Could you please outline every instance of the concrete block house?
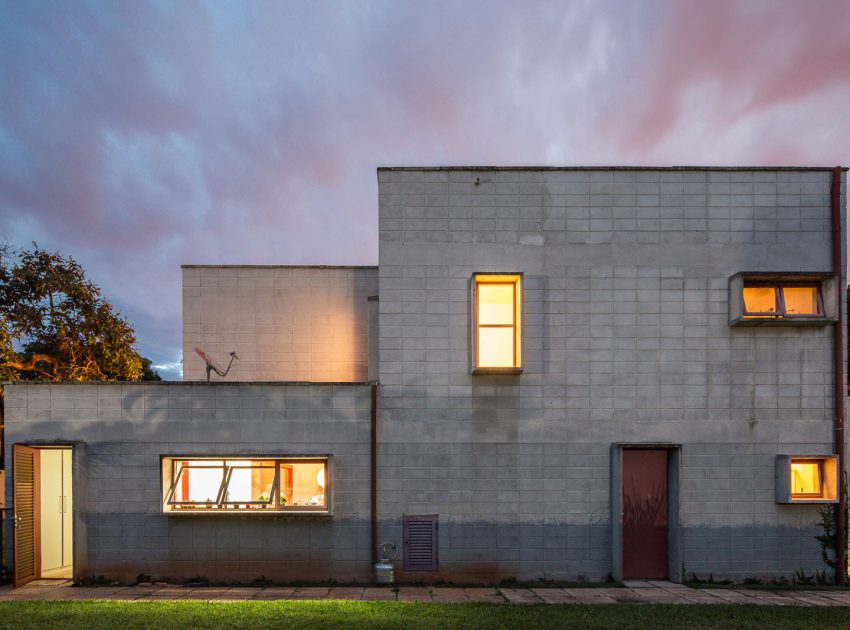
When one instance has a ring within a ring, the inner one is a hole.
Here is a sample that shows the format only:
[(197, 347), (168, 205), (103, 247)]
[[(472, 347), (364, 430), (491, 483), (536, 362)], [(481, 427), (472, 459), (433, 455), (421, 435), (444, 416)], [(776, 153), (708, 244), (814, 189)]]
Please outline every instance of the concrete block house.
[[(379, 263), (377, 267), (187, 266), (183, 267), (183, 383), (15, 383), (6, 386), (7, 553), (19, 584), (35, 577), (205, 579), (220, 581), (370, 580), (378, 544), (397, 544), (396, 575), (401, 580), (470, 582), (687, 577), (768, 578), (822, 570), (819, 508), (843, 501), (844, 475), (846, 240), (846, 168), (481, 168), (379, 168)], [(207, 373), (195, 346), (222, 361), (233, 351), (239, 357), (225, 377)]]

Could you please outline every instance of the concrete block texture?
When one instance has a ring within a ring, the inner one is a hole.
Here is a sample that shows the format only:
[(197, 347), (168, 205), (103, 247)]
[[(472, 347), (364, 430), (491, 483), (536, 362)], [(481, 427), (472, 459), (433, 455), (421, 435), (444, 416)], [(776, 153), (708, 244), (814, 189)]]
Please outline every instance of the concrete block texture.
[(368, 296), (377, 295), (377, 268), (371, 267), (206, 266), (187, 265), (183, 267), (183, 379), (189, 381), (206, 379), (205, 363), (193, 350), (198, 346), (226, 367), (230, 351), (235, 351), (239, 358), (225, 379), (213, 373), (212, 380), (241, 381), (365, 381), (368, 377)]
[[(829, 170), (719, 169), (380, 169), (379, 177), (380, 268), (329, 269), (184, 267), (184, 349), (186, 379), (203, 379), (203, 365), (191, 350), (198, 344), (221, 360), (234, 348), (241, 356), (231, 383), (129, 384), (13, 384), (6, 388), (6, 449), (15, 443), (85, 443), (86, 496), (83, 507), (89, 573), (128, 581), (140, 573), (181, 579), (197, 575), (221, 581), (367, 579), (370, 575), (370, 387), (362, 385), (254, 382), (281, 379), (338, 381), (368, 378), (369, 296), (379, 292), (377, 335), (379, 339), (378, 484), (379, 541), (401, 544), (403, 515), (439, 514), (439, 567), (433, 574), (398, 572), (400, 579), (490, 582), (506, 579), (604, 579), (612, 570), (612, 444), (678, 445), (680, 542), (684, 574), (719, 578), (774, 577), (821, 570), (818, 506), (775, 503), (775, 455), (832, 451), (833, 383), (831, 328), (729, 328), (728, 278), (737, 272), (830, 272)], [(323, 517), (174, 517), (162, 515), (159, 460), (163, 454), (252, 453), (332, 454), (334, 461), (334, 514)], [(471, 278), (475, 272), (522, 272), (523, 373), (518, 375), (471, 375)]]
[[(830, 171), (791, 169), (383, 169), (379, 175), (379, 214), (381, 222), (379, 262), (381, 349), (379, 419), (384, 463), (380, 513), (388, 524), (411, 512), (440, 513), (447, 539), (462, 541), (465, 525), (523, 530), (536, 547), (504, 563), (492, 552), (487, 565), (440, 548), (449, 569), (525, 577), (605, 575), (610, 569), (609, 447), (615, 443), (662, 443), (682, 445), (681, 504), (685, 571), (733, 576), (790, 574), (797, 568), (824, 569), (816, 540), (816, 508), (778, 505), (773, 500), (773, 458), (777, 452), (832, 452), (833, 380), (831, 327), (737, 329), (728, 327), (728, 278), (741, 271), (831, 272)], [(470, 374), (472, 319), (469, 288), (473, 273), (523, 271), (523, 374), (495, 376)], [(558, 552), (541, 556), (556, 563), (555, 569), (536, 558), (548, 543), (560, 548), (570, 561), (558, 562)], [(552, 523), (563, 530), (552, 538), (532, 533)], [(420, 186), (425, 176), (445, 183), (424, 193)], [(845, 225), (846, 175), (842, 179), (842, 230)], [(715, 541), (728, 551), (709, 554)], [(593, 544), (595, 527), (606, 531)]]
[[(140, 574), (182, 580), (197, 576), (221, 582), (252, 582), (260, 578), (282, 581), (337, 579), (347, 581), (368, 579), (370, 570), (369, 425), (371, 387), (363, 385), (251, 385), (235, 383), (69, 384), (8, 384), (7, 391), (16, 404), (6, 415), (6, 458), (10, 462), (13, 443), (43, 446), (62, 444), (82, 448), (83, 464), (73, 474), (81, 474), (86, 492), (75, 499), (75, 516), (84, 525), (75, 532), (86, 552), (84, 577), (102, 575), (115, 580), (132, 581)], [(193, 514), (164, 515), (161, 458), (170, 455), (330, 455), (332, 515)], [(116, 414), (105, 420), (98, 415), (104, 401), (116, 401)], [(7, 558), (13, 563), (12, 535), (7, 540)], [(58, 408), (44, 407), (44, 401), (61, 401)], [(12, 478), (9, 474), (7, 491), (11, 497)], [(66, 402), (86, 401), (82, 408)]]

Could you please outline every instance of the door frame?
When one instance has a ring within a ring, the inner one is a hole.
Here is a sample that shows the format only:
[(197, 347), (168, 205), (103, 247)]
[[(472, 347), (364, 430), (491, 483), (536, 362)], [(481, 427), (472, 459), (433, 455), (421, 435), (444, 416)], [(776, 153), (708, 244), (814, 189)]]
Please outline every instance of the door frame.
[[(41, 571), (40, 498), (40, 460), (38, 449), (29, 445), (12, 444), (12, 515), (13, 579), (15, 588), (20, 587), (40, 577)], [(18, 563), (19, 549), (17, 492), (18, 470), (15, 454), (20, 449), (25, 449), (33, 452), (33, 462), (32, 466), (33, 472), (32, 504), (33, 518), (33, 576), (18, 577)]]
[(680, 482), (681, 478), (681, 445), (669, 443), (613, 443), (611, 449), (610, 502), (611, 504), (612, 578), (620, 582), (623, 578), (623, 533), (622, 488), (623, 449), (667, 450), (667, 476), (668, 514), (667, 537), (668, 580), (678, 583), (682, 583), (682, 507)]
[[(72, 512), (71, 516), (72, 538), (72, 578), (75, 583), (87, 578), (88, 565), (87, 552), (87, 528), (81, 507), (86, 505), (87, 498), (86, 491), (86, 470), (85, 443), (81, 442), (60, 441), (21, 441), (10, 444), (13, 450), (17, 446), (38, 450), (49, 448), (62, 448), (71, 450), (71, 462)], [(13, 541), (12, 571), (14, 575), (17, 559), (14, 522), (12, 531)], [(40, 579), (40, 528), (37, 532), (37, 575), (35, 579)], [(13, 456), (12, 483), (12, 507), (13, 519), (16, 508), (14, 504), (14, 458)], [(40, 492), (40, 479), (37, 487)], [(16, 587), (25, 584), (21, 584), (15, 583)]]

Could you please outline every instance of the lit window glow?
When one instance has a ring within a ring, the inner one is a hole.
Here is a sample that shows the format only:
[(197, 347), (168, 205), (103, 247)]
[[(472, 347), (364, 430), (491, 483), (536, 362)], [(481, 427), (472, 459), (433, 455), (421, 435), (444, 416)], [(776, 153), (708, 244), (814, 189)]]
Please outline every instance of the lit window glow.
[(815, 317), (824, 315), (820, 304), (820, 291), (818, 286), (755, 285), (743, 287), (744, 317), (753, 319), (762, 318), (781, 318), (806, 316)]
[(327, 511), (327, 458), (291, 459), (263, 458), (246, 459), (166, 458), (163, 462), (164, 487), (166, 491), (164, 511), (219, 510)]
[(519, 275), (499, 275), (477, 274), (475, 278), (475, 320), (476, 324), (475, 353), (475, 368), (506, 368), (515, 369), (521, 367), (521, 280)]
[(822, 463), (818, 460), (792, 459), (790, 464), (791, 468), (791, 489), (792, 498), (798, 498), (819, 497), (823, 496), (822, 474)]
[(745, 306), (746, 313), (777, 313), (776, 290), (772, 287), (744, 287), (743, 291)]
[(818, 298), (818, 292), (816, 287), (783, 287), (783, 293), (785, 310), (788, 315), (819, 315)]

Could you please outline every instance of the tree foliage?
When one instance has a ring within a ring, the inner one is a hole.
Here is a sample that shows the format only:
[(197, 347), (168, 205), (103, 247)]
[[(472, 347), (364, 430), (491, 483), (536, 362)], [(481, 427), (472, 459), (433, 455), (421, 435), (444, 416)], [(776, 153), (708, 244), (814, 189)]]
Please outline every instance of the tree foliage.
[(97, 381), (134, 380), (160, 380), (150, 363), (134, 350), (135, 334), (129, 323), (102, 297), (100, 289), (87, 279), (83, 268), (71, 258), (42, 250), (34, 243), (32, 249), (14, 252), (7, 245), (0, 254), (0, 380)]

